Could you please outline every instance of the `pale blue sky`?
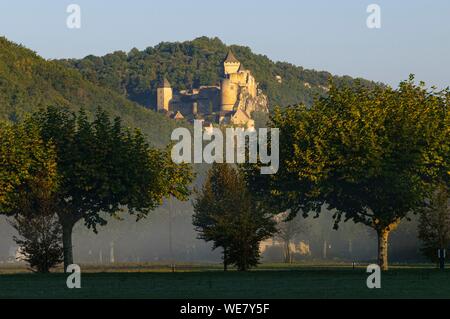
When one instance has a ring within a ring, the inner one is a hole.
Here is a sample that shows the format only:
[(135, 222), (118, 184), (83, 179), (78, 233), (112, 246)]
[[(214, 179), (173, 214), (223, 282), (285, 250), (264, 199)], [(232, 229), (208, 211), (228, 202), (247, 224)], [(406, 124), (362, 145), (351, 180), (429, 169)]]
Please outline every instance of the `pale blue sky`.
[[(101, 55), (116, 50), (129, 50), (134, 47), (141, 49), (154, 45), (162, 41), (179, 41), (190, 40), (199, 36), (219, 36), (226, 44), (242, 44), (252, 48), (254, 52), (264, 54), (274, 60), (282, 60), (309, 68), (329, 71), (335, 74), (359, 76), (395, 85), (412, 73), (429, 84), (444, 87), (450, 85), (450, 0), (318, 0), (226, 0), (222, 1), (192, 0), (146, 0), (42, 0), (38, 1), (20, 0), (0, 0), (0, 35), (31, 48), (46, 58), (57, 58), (82, 57), (89, 54)], [(66, 6), (72, 3), (80, 4), (82, 11), (82, 27), (79, 31), (66, 28)], [(382, 11), (382, 28), (378, 30), (366, 28), (366, 7), (372, 3), (380, 4)]]

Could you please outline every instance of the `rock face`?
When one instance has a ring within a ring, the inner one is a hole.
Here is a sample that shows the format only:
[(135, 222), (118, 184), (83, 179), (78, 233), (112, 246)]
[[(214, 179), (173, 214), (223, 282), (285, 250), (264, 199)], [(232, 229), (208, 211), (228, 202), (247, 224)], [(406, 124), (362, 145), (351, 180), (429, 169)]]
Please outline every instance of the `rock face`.
[(269, 113), (269, 104), (268, 97), (263, 94), (261, 90), (258, 90), (258, 93), (256, 97), (252, 97), (249, 93), (244, 91), (240, 93), (238, 109), (245, 111), (250, 117), (252, 113), (255, 112)]

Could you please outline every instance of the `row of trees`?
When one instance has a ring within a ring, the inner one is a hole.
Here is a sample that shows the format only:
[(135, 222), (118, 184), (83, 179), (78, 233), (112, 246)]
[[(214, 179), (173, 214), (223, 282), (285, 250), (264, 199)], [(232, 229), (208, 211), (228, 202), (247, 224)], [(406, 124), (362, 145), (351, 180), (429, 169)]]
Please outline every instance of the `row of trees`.
[[(161, 204), (164, 198), (175, 197), (185, 201), (190, 193), (189, 189), (193, 176), (189, 166), (172, 164), (169, 151), (151, 148), (139, 130), (132, 131), (123, 127), (119, 118), (112, 120), (100, 109), (93, 120), (89, 120), (84, 111), (73, 113), (61, 108), (51, 107), (35, 114), (19, 124), (2, 124), (0, 132), (0, 213), (15, 217), (13, 224), (25, 238), (25, 242), (20, 242), (27, 256), (32, 256), (36, 245), (49, 249), (40, 259), (44, 261), (35, 267), (47, 269), (59, 261), (59, 253), (44, 242), (49, 238), (57, 238), (59, 228), (62, 232), (63, 254), (65, 267), (73, 263), (72, 240), (73, 225), (83, 220), (86, 226), (96, 231), (98, 226), (106, 224), (105, 216), (127, 212), (139, 219), (146, 217), (149, 213)], [(45, 227), (26, 228), (27, 220), (29, 225), (42, 225), (50, 221), (57, 221)], [(53, 262), (48, 261), (51, 255)], [(34, 262), (29, 260), (32, 267)]]
[[(438, 92), (428, 90), (423, 83), (416, 85), (412, 76), (409, 81), (402, 82), (398, 88), (357, 86), (340, 88), (333, 86), (328, 96), (317, 99), (311, 109), (301, 105), (278, 110), (272, 115), (270, 125), (280, 129), (280, 171), (274, 175), (261, 175), (259, 165), (243, 165), (238, 172), (224, 165), (214, 167), (203, 190), (195, 203), (194, 223), (206, 241), (214, 241), (214, 248), (223, 247), (225, 265), (230, 262), (245, 270), (247, 265), (233, 258), (228, 250), (234, 245), (240, 246), (240, 258), (247, 258), (248, 264), (255, 265), (259, 257), (257, 247), (260, 241), (274, 234), (273, 221), (270, 217), (288, 211), (287, 221), (300, 214), (306, 217), (312, 213), (317, 216), (326, 208), (334, 213), (335, 229), (342, 222), (350, 221), (361, 223), (375, 230), (378, 236), (378, 261), (383, 270), (388, 270), (388, 244), (389, 236), (403, 220), (416, 213), (421, 213), (420, 238), (425, 242), (424, 249), (429, 256), (436, 255), (438, 248), (447, 248), (449, 241), (449, 224), (450, 138), (450, 92), (446, 90)], [(246, 214), (251, 214), (251, 219), (245, 219)], [(253, 234), (251, 238), (242, 234)], [(236, 237), (236, 229), (240, 235)], [(252, 257), (242, 257), (246, 254)]]
[[(225, 268), (231, 264), (243, 271), (258, 264), (260, 242), (274, 235), (277, 230), (273, 216), (287, 212), (287, 221), (301, 215), (321, 214), (325, 207), (334, 214), (335, 226), (350, 220), (372, 227), (378, 235), (378, 262), (384, 270), (388, 270), (388, 241), (390, 233), (405, 219), (415, 213), (422, 213), (421, 238), (430, 245), (424, 249), (446, 248), (449, 236), (448, 191), (450, 184), (450, 92), (429, 90), (422, 84), (416, 85), (412, 78), (400, 84), (399, 88), (358, 86), (332, 87), (328, 96), (317, 99), (311, 109), (302, 105), (276, 110), (270, 120), (270, 125), (280, 129), (280, 171), (274, 175), (261, 175), (259, 164), (250, 164), (234, 167), (224, 164), (215, 164), (210, 171), (206, 182), (194, 200), (194, 224), (202, 239), (213, 243), (213, 249), (222, 248)], [(120, 119), (111, 120), (101, 109), (91, 121), (83, 111), (74, 114), (63, 109), (48, 108), (17, 124), (2, 124), (0, 134), (0, 213), (16, 217), (14, 225), (22, 236), (31, 240), (21, 245), (31, 251), (36, 248), (35, 242), (42, 243), (58, 236), (58, 231), (62, 230), (63, 251), (65, 267), (73, 262), (71, 237), (74, 225), (83, 219), (86, 226), (96, 231), (98, 226), (106, 224), (105, 216), (126, 211), (139, 219), (145, 217), (168, 196), (186, 200), (193, 177), (189, 166), (173, 164), (167, 151), (150, 148), (140, 132), (123, 128)], [(27, 234), (27, 220), (38, 226), (47, 223), (50, 233), (37, 240)], [(46, 254), (57, 261), (60, 256), (55, 248)]]
[(320, 214), (324, 206), (334, 213), (336, 229), (341, 222), (352, 220), (356, 223), (362, 223), (374, 229), (378, 235), (378, 261), (383, 270), (388, 270), (388, 241), (390, 233), (410, 214), (422, 212), (428, 207), (435, 191), (440, 187), (448, 189), (450, 180), (450, 92), (446, 90), (439, 92), (427, 89), (423, 83), (416, 85), (412, 76), (409, 81), (402, 82), (398, 89), (383, 87), (368, 88), (363, 86), (337, 88), (333, 86), (328, 96), (317, 100), (311, 108), (299, 106), (276, 110), (271, 119), (271, 125), (280, 129), (280, 169), (277, 175), (260, 175), (258, 165), (249, 165), (242, 167), (251, 192), (257, 200), (280, 212), (289, 211), (292, 217), (299, 215)]

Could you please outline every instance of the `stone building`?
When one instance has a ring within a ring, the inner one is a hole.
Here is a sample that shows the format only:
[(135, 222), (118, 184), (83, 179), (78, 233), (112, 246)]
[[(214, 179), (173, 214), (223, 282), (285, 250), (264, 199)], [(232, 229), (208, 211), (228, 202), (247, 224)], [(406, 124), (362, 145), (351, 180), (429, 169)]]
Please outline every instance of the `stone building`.
[(165, 77), (162, 82), (157, 89), (157, 110), (160, 111), (167, 111), (167, 113), (170, 109), (170, 104), (173, 99), (173, 92), (171, 86), (169, 82)]
[(186, 90), (177, 92), (173, 90), (169, 82), (165, 78), (161, 83), (157, 90), (157, 110), (171, 115), (176, 114), (180, 117), (192, 121), (196, 119), (203, 119), (208, 122), (227, 125), (254, 127), (254, 121), (252, 117), (253, 112), (269, 112), (267, 97), (259, 90), (256, 80), (250, 71), (246, 69), (230, 50), (223, 64), (223, 77), (219, 86), (202, 86), (198, 89)]

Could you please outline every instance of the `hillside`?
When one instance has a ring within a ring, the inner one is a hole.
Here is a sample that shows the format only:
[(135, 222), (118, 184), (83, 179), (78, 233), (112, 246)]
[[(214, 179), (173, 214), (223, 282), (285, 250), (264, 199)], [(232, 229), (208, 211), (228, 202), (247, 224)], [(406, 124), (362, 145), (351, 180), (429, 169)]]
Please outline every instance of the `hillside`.
[[(134, 49), (127, 53), (120, 51), (109, 54), (102, 57), (88, 56), (80, 60), (64, 60), (63, 63), (80, 71), (85, 78), (94, 83), (113, 90), (123, 96), (144, 106), (154, 106), (156, 98), (156, 89), (158, 81), (162, 76), (166, 76), (174, 88), (179, 90), (193, 88), (197, 88), (202, 85), (211, 85), (219, 83), (222, 72), (222, 63), (227, 53), (231, 49), (246, 68), (252, 71), (264, 92), (268, 96), (271, 106), (277, 105), (284, 106), (301, 103), (311, 104), (315, 96), (326, 94), (330, 76), (337, 83), (351, 83), (355, 80), (350, 77), (333, 77), (330, 73), (310, 70), (284, 62), (274, 62), (265, 56), (252, 53), (251, 48), (240, 46), (227, 46), (218, 38), (201, 37), (194, 40), (181, 43), (162, 43), (154, 47), (150, 47), (142, 51)], [(362, 83), (370, 85), (375, 83), (360, 79)]]
[(156, 146), (163, 146), (169, 142), (170, 134), (176, 123), (162, 115), (144, 108), (121, 95), (106, 87), (101, 87), (88, 81), (76, 70), (68, 68), (58, 61), (47, 61), (30, 50), (11, 42), (0, 36), (0, 119), (13, 120), (20, 118), (25, 114), (49, 105), (65, 107), (74, 110), (84, 107), (89, 114), (93, 114), (97, 107), (103, 108), (112, 116), (120, 116), (123, 120), (124, 124), (133, 128), (139, 128), (147, 135), (150, 142)]

